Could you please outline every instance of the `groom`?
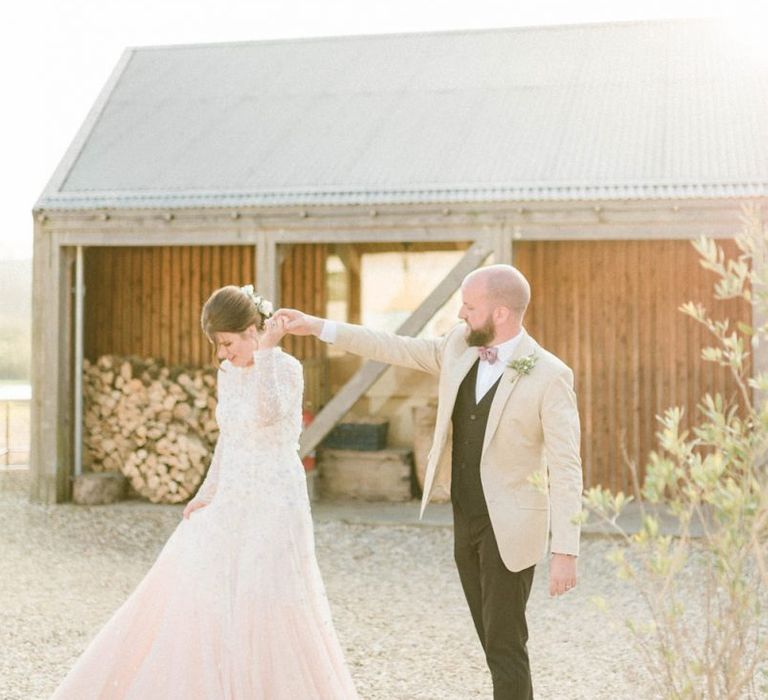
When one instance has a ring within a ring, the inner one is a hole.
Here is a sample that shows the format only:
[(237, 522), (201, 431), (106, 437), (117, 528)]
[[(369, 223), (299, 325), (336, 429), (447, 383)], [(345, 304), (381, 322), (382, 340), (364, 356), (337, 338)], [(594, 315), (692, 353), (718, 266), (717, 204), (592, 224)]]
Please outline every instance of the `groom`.
[(521, 324), (531, 296), (528, 281), (515, 267), (497, 264), (474, 271), (462, 283), (461, 323), (441, 339), (416, 339), (325, 320), (286, 308), (275, 315), (286, 318), (288, 333), (316, 336), (345, 350), (386, 363), (422, 370), (439, 376), (438, 408), (433, 444), (426, 469), (421, 514), (440, 473), (450, 472), (454, 523), (454, 554), (461, 582), (492, 676), (495, 700), (531, 700), (533, 696), (527, 648), (528, 633), (525, 612), (536, 564), (546, 555), (550, 529), (552, 534), (549, 574), (549, 595), (559, 595), (576, 586), (580, 528), (572, 520), (581, 510), (582, 473), (579, 453), (580, 433), (572, 370), (530, 338)]

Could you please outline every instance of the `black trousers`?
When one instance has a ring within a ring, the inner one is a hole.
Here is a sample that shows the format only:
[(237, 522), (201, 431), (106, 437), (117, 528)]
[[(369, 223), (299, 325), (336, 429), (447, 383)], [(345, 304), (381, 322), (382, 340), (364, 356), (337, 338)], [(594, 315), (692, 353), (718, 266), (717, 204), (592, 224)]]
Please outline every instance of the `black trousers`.
[(468, 517), (454, 503), (454, 556), (465, 595), (492, 677), (495, 700), (534, 700), (527, 648), (528, 633), (525, 611), (534, 575), (534, 566), (519, 572), (510, 572), (502, 561), (488, 515)]

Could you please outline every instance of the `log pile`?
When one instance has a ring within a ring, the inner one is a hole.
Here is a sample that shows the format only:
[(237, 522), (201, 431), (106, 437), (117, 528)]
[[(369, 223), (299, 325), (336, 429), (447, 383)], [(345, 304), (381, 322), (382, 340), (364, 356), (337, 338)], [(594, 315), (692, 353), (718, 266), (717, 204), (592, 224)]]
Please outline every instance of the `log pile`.
[(155, 503), (179, 503), (187, 500), (196, 492), (206, 472), (218, 433), (218, 427), (215, 421), (215, 369), (168, 367), (152, 359), (105, 355), (93, 363), (84, 362), (84, 466), (95, 472), (121, 471), (137, 493)]

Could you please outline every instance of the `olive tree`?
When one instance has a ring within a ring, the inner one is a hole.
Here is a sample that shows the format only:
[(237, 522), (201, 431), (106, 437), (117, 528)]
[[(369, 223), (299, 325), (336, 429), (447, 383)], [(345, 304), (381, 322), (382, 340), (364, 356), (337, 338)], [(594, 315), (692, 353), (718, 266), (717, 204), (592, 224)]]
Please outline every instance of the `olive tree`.
[[(742, 299), (753, 308), (753, 324), (712, 318), (701, 303), (688, 302), (679, 309), (706, 329), (711, 342), (703, 349), (702, 358), (727, 370), (736, 388), (732, 395), (704, 394), (687, 426), (681, 407), (670, 407), (659, 418), (658, 443), (633, 494), (613, 493), (599, 486), (586, 491), (582, 520), (595, 516), (614, 528), (622, 540), (610, 554), (618, 575), (638, 590), (648, 613), (644, 620), (626, 620), (658, 693), (664, 697), (721, 700), (768, 697), (768, 400), (768, 368), (759, 364), (768, 347), (768, 228), (761, 222), (756, 209), (745, 210), (743, 231), (736, 239), (737, 255), (728, 256), (714, 240), (703, 238), (694, 243), (703, 267), (715, 273), (714, 296), (718, 299)], [(641, 527), (630, 533), (620, 527), (618, 516), (633, 499), (641, 514)], [(663, 511), (671, 515), (674, 528), (663, 528), (659, 514)]]

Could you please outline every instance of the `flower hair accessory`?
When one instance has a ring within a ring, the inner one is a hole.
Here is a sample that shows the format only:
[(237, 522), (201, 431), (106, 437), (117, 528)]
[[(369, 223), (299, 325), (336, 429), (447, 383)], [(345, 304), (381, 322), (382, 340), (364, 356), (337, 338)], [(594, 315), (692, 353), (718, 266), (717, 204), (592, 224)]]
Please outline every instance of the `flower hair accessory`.
[(270, 302), (260, 295), (256, 294), (253, 285), (249, 284), (240, 287), (241, 291), (250, 297), (259, 312), (264, 318), (268, 318), (272, 315), (274, 310), (271, 302)]
[(507, 367), (516, 372), (516, 374), (513, 380), (519, 378), (517, 377), (528, 375), (534, 368), (538, 358), (533, 352), (532, 354), (512, 360), (507, 363)]

